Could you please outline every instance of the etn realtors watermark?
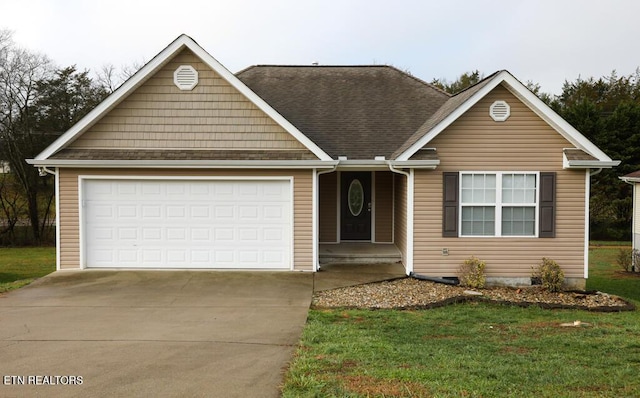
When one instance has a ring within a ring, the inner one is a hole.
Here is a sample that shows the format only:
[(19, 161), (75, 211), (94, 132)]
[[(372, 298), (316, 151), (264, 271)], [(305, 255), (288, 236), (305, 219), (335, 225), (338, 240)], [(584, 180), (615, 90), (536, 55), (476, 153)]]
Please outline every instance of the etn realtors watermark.
[(4, 385), (77, 385), (83, 385), (83, 376), (65, 375), (4, 375), (2, 380)]

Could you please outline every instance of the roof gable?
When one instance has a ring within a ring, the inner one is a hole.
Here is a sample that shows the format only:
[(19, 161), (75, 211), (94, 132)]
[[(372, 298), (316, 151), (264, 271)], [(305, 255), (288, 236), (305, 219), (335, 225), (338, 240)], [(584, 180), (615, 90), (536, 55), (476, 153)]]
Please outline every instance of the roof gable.
[(574, 146), (591, 155), (601, 162), (611, 163), (613, 161), (609, 157), (549, 107), (508, 72), (503, 70), (492, 75), (475, 85), (451, 98), (443, 107), (424, 123), (416, 133), (406, 141), (394, 155), (395, 159), (399, 161), (405, 161), (411, 158), (418, 150), (426, 145), (494, 89), (501, 84), (553, 128), (557, 132)]
[(181, 35), (162, 51), (88, 114), (35, 158), (36, 161), (47, 159), (76, 140), (106, 115), (126, 99), (152, 77), (176, 56), (186, 49), (189, 50), (220, 77), (274, 121), (312, 153), (320, 160), (332, 160), (326, 153), (244, 84), (188, 36)]
[[(442, 133), (432, 139), (426, 146), (435, 148), (440, 163), (439, 168), (447, 171), (466, 170), (479, 170), (540, 171), (555, 171), (563, 168), (563, 152), (566, 148), (573, 147), (570, 143), (502, 85), (499, 85), (455, 121)], [(511, 116), (505, 122), (495, 122), (489, 114), (489, 107), (496, 101), (504, 101), (509, 104)], [(409, 161), (413, 160), (425, 150), (420, 150)]]
[[(280, 151), (308, 151), (312, 159), (318, 159), (289, 133), (248, 99), (241, 94), (188, 49), (183, 49), (157, 72), (69, 145), (52, 156), (58, 159), (70, 155), (69, 150), (84, 150), (79, 152), (87, 155), (86, 159), (99, 158), (104, 154), (91, 155), (91, 151), (110, 149), (115, 159), (123, 158), (117, 151), (137, 150), (142, 151), (163, 149), (167, 150), (228, 151), (259, 151), (267, 149)], [(174, 84), (173, 73), (186, 64), (199, 74), (198, 85), (191, 90), (181, 90)], [(192, 154), (196, 159), (199, 154)]]

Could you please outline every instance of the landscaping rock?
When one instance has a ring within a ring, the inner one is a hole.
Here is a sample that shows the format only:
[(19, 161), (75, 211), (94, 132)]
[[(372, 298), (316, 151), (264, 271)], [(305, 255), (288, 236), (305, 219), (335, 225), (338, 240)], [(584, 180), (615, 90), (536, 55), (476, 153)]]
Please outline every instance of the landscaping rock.
[(479, 292), (467, 290), (462, 287), (442, 284), (410, 278), (397, 279), (397, 280), (360, 285), (317, 292), (314, 296), (312, 306), (316, 308), (333, 308), (337, 307), (348, 308), (390, 309), (431, 308), (447, 305), (452, 303), (476, 300), (523, 306), (536, 305), (545, 308), (571, 308), (595, 311), (617, 311), (634, 310), (635, 306), (619, 297), (606, 294), (592, 294), (585, 292), (567, 292), (551, 293), (538, 286), (517, 289), (502, 287), (486, 288)]

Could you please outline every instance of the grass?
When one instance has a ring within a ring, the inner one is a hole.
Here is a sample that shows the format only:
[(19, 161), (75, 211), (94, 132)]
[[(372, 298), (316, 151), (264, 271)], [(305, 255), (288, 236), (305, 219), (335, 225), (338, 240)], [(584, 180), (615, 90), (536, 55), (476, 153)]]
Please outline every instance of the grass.
[[(635, 301), (636, 305), (640, 305), (640, 273), (625, 273), (616, 263), (617, 257), (623, 245), (613, 245), (618, 247), (613, 248), (604, 246), (596, 248), (592, 245), (589, 251), (589, 277), (587, 280), (587, 290), (597, 290), (620, 296)], [(627, 248), (631, 247), (629, 242), (624, 242)]]
[(0, 248), (0, 293), (21, 287), (30, 283), (37, 278), (47, 275), (55, 270), (55, 248), (51, 247), (31, 247), (27, 248)]
[[(283, 390), (283, 397), (611, 397), (637, 396), (640, 386), (640, 316), (637, 311), (618, 313), (596, 313), (573, 310), (549, 310), (500, 306), (483, 303), (469, 303), (422, 311), (312, 310), (295, 357), (286, 375)], [(612, 245), (594, 245), (590, 252), (590, 277), (587, 288), (620, 295), (640, 303), (640, 278), (616, 272), (615, 258), (619, 249), (625, 242)], [(561, 323), (569, 323), (575, 320), (590, 323), (585, 327), (560, 327)]]
[(596, 248), (601, 247), (631, 247), (631, 242), (627, 241), (590, 241), (590, 247)]

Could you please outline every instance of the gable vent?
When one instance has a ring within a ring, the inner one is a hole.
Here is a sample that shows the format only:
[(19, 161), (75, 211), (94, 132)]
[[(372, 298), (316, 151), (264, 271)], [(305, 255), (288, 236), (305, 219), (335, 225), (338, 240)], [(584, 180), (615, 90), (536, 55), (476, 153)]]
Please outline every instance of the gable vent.
[(181, 90), (192, 90), (198, 83), (198, 73), (192, 66), (188, 65), (180, 65), (174, 73), (174, 84)]
[(504, 101), (495, 101), (490, 107), (490, 115), (494, 121), (504, 121), (508, 119), (510, 115), (510, 106)]

